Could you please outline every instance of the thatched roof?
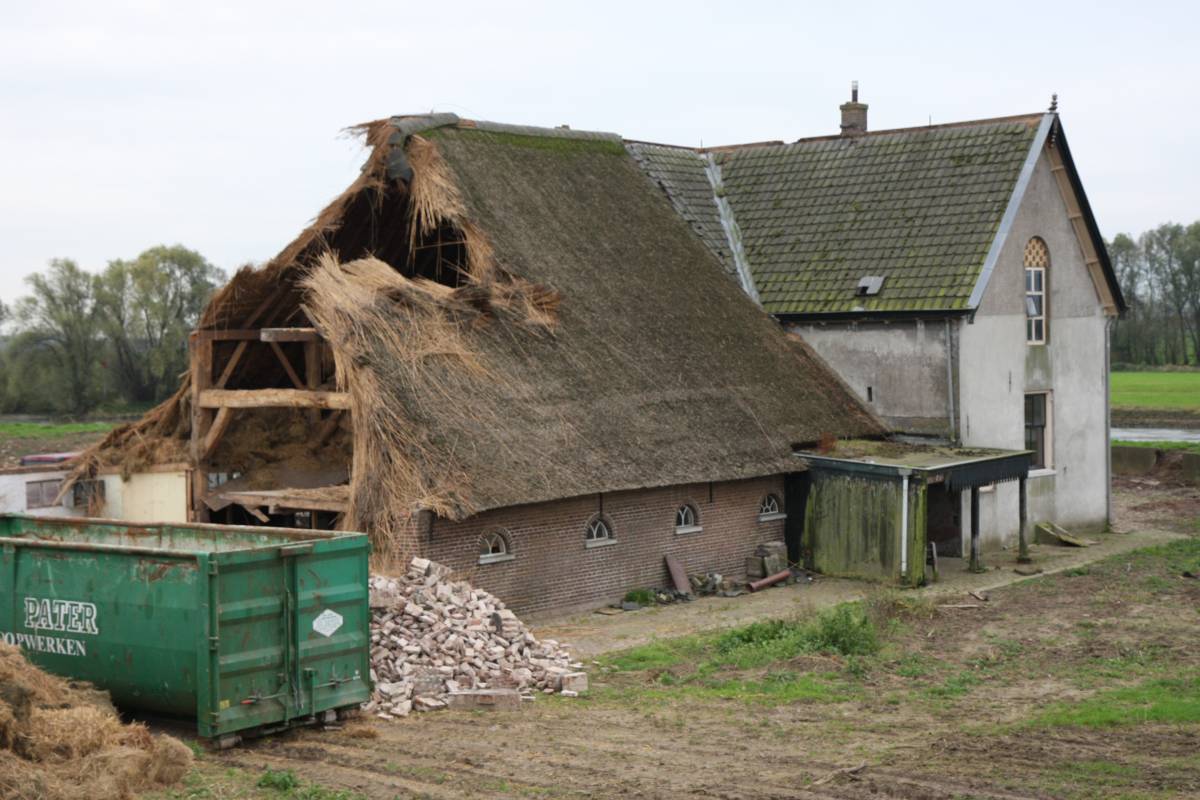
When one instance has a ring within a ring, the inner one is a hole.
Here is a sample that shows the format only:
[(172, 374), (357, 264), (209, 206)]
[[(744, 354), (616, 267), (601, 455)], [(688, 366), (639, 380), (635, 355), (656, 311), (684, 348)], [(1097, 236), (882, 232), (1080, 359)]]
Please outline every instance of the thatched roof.
[[(610, 135), (489, 125), (464, 121), (395, 119), (366, 127), (373, 151), (362, 177), (269, 266), (236, 276), (203, 317), (208, 327), (237, 327), (266, 302), (280, 305), (273, 324), (306, 315), (333, 344), (339, 382), (353, 394), (354, 445), (352, 523), (363, 529), (386, 529), (419, 506), (456, 519), (489, 509), (587, 494), (688, 483), (739, 479), (796, 470), (793, 447), (824, 437), (881, 436), (884, 427), (806, 346), (787, 335), (728, 279), (718, 261), (631, 158), (619, 138)], [(417, 278), (404, 262), (414, 237), (447, 223), (465, 234), (470, 267), (457, 289)]]

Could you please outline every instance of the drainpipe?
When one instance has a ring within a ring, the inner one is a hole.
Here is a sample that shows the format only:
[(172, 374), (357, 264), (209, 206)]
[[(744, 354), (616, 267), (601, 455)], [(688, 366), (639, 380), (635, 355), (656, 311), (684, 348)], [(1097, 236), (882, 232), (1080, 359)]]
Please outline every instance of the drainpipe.
[(1111, 329), (1115, 318), (1110, 316), (1106, 319), (1105, 330), (1104, 393), (1105, 413), (1105, 435), (1106, 473), (1105, 477), (1106, 499), (1106, 517), (1107, 527), (1111, 529), (1113, 516), (1112, 493), (1112, 474), (1111, 455), (1112, 451), (1111, 428), (1111, 336)]
[(907, 563), (907, 538), (908, 516), (908, 493), (909, 477), (907, 473), (902, 476), (902, 513), (900, 533), (900, 544), (901, 562), (900, 567), (902, 579), (907, 579), (908, 566)]
[(953, 366), (953, 346), (951, 321), (949, 317), (944, 320), (946, 359), (948, 404), (949, 442), (954, 445), (958, 440), (956, 420), (954, 373)]

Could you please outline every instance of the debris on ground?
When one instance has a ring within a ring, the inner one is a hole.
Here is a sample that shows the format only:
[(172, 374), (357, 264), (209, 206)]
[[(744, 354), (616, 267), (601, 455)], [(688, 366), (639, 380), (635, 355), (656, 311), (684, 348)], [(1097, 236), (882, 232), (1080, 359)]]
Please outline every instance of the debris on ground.
[(536, 692), (577, 696), (587, 690), (587, 676), (580, 663), (572, 660), (566, 647), (553, 640), (539, 641), (504, 603), (492, 595), (465, 582), (451, 580), (449, 568), (424, 558), (414, 558), (407, 572), (399, 577), (372, 576), (369, 583), (372, 614), (370, 659), (374, 696), (363, 708), (383, 719), (407, 716), (412, 711), (431, 711), (448, 707), (511, 708), (523, 699), (532, 700)]
[(141, 724), (122, 724), (106, 693), (95, 689), (90, 684), (69, 681), (46, 673), (27, 661), (19, 647), (0, 642), (0, 797), (10, 800), (71, 800), (84, 797), (94, 800), (126, 800), (141, 792), (170, 786), (182, 779), (192, 765), (193, 751), (171, 736), (153, 735)]
[(1098, 543), (1094, 540), (1072, 534), (1053, 522), (1043, 522), (1035, 526), (1035, 542), (1042, 544), (1048, 544), (1078, 547), (1088, 547)]

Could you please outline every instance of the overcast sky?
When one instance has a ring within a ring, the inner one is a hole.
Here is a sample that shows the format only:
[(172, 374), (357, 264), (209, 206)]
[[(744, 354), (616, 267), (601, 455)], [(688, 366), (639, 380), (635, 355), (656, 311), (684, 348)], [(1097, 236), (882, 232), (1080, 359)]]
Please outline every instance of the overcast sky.
[(1166, 220), (1198, 220), (1200, 84), (1196, 2), (1177, 3), (959, 2), (601, 2), (306, 2), (0, 2), (0, 234), (0, 300), (24, 293), (23, 277), (55, 257), (71, 257), (93, 271), (158, 243), (183, 243), (227, 270), (274, 256), (356, 173), (363, 151), (339, 132), (354, 123), (395, 114), (440, 110), (478, 119), (614, 131), (630, 138), (685, 144), (713, 144), (834, 134), (851, 79), (859, 80), (873, 130), (1044, 110), (1056, 91), (1071, 147), (1103, 233), (1136, 232)]

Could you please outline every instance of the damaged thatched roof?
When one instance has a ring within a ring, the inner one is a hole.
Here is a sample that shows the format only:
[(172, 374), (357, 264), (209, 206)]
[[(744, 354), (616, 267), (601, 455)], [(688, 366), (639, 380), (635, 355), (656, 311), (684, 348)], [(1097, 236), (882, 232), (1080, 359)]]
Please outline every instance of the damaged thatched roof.
[[(880, 434), (883, 430), (821, 362), (800, 343), (789, 338), (726, 278), (714, 258), (614, 139), (442, 126), (408, 145), (418, 188), (423, 168), (449, 177), (452, 194), (440, 202), (477, 228), (498, 271), (483, 311), (463, 308), (479, 301), (475, 284), (455, 290), (409, 280), (378, 262), (325, 266), (311, 276), (310, 312), (331, 340), (355, 398), (356, 430), (407, 429), (371, 461), (401, 458), (408, 477), (398, 482), (416, 490), (410, 498), (451, 518), (503, 506), (616, 490), (749, 477), (794, 470), (791, 445), (830, 435)], [(516, 295), (544, 286), (560, 299), (551, 321), (531, 317), (530, 310), (496, 302), (500, 295), (511, 296), (510, 280), (525, 284)], [(372, 479), (360, 476), (363, 433), (356, 436), (356, 483)], [(449, 328), (431, 337), (432, 327), (450, 320)]]
[[(352, 525), (383, 531), (421, 506), (456, 519), (493, 508), (627, 489), (746, 478), (796, 470), (792, 445), (822, 438), (881, 435), (884, 428), (805, 345), (789, 337), (727, 278), (717, 260), (612, 135), (491, 125), (441, 118), (396, 118), (364, 127), (373, 150), (363, 174), (302, 236), (262, 270), (239, 273), (205, 313), (204, 327), (238, 327), (308, 317), (333, 344), (339, 383), (353, 394)], [(451, 287), (423, 279), (410, 268), (414, 242), (449, 225), (465, 239), (466, 274)]]

